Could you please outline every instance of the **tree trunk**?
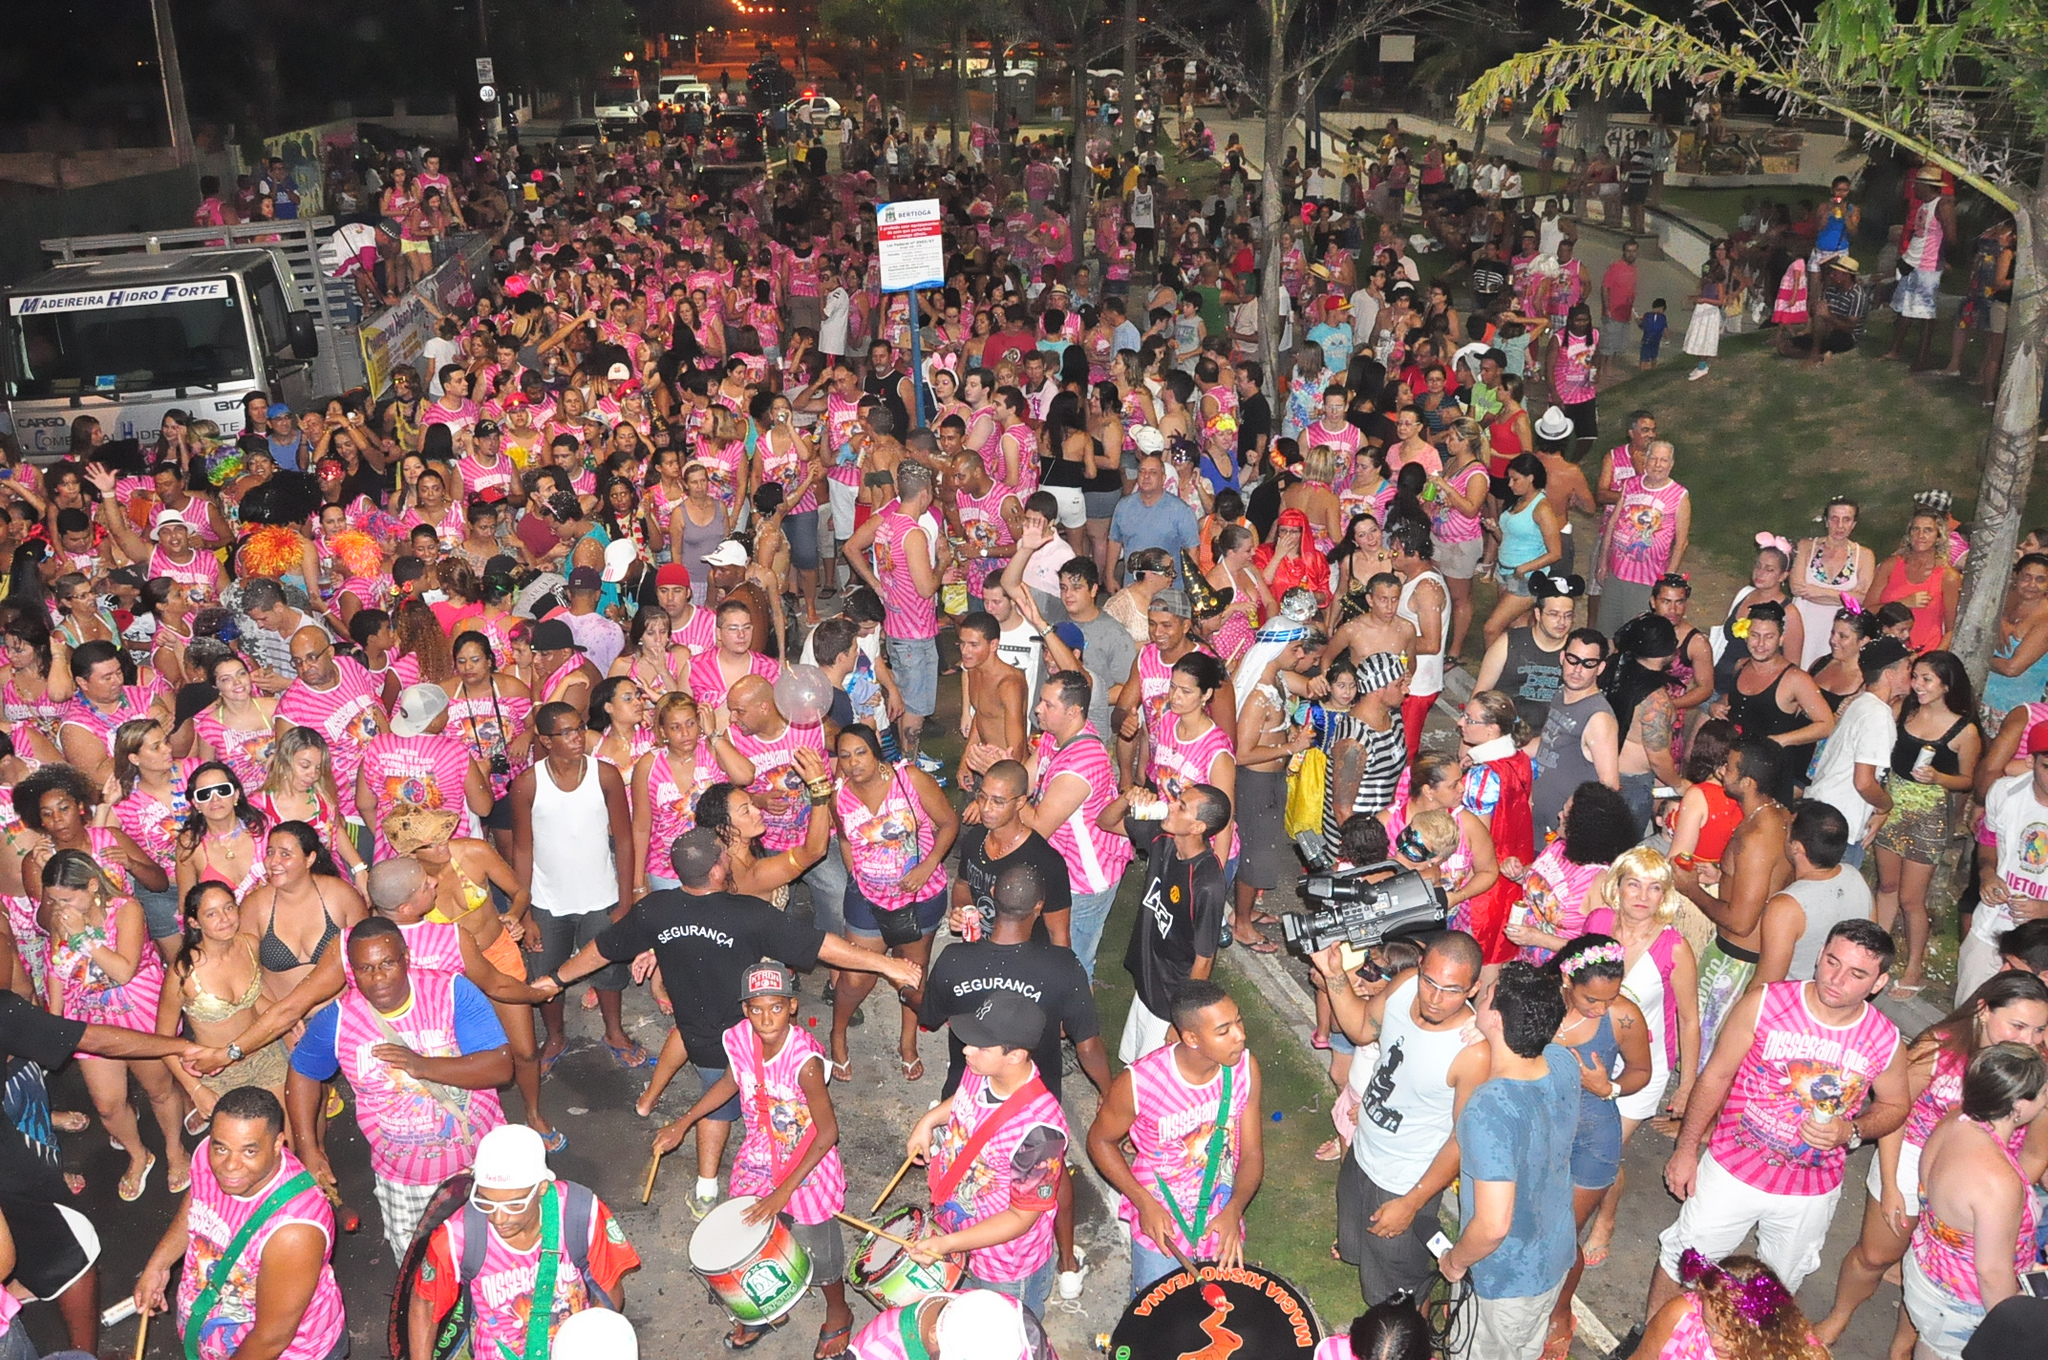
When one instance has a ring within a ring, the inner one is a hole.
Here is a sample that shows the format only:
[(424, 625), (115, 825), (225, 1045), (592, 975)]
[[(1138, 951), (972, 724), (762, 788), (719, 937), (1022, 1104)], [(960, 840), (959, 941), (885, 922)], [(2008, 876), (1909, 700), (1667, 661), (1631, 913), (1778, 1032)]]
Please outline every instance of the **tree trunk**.
[(1140, 87), (1138, 77), (1138, 0), (1125, 0), (1124, 11), (1123, 76), (1121, 82), (1120, 121), (1117, 143), (1119, 151), (1129, 151), (1135, 147), (1135, 112), (1138, 106)]
[(2000, 640), (1999, 622), (2036, 454), (2043, 381), (2043, 353), (2048, 335), (2048, 233), (2048, 162), (2044, 162), (2034, 193), (2014, 214), (2017, 234), (2011, 311), (2004, 368), (1996, 398), (1993, 427), (1980, 485), (1953, 646), (1981, 694), (1991, 653)]
[[(1574, 144), (1579, 150), (1574, 159), (1574, 170), (1578, 169), (1605, 143), (1609, 120), (1609, 102), (1603, 97), (1587, 94), (1575, 99), (1573, 109), (1575, 117)], [(1582, 204), (1578, 210), (1582, 218), (1585, 210)]]
[(991, 32), (991, 72), (993, 80), (992, 118), (993, 128), (989, 143), (995, 154), (996, 171), (991, 173), (999, 172), (1005, 163), (1004, 133), (1005, 125), (1005, 65), (1006, 48), (1003, 32)]
[(967, 92), (964, 69), (966, 48), (965, 21), (961, 19), (955, 22), (953, 43), (954, 61), (954, 90), (949, 122), (950, 156), (956, 159), (959, 155), (961, 126), (967, 106)]
[(1281, 259), (1280, 242), (1283, 208), (1280, 168), (1283, 162), (1288, 119), (1285, 71), (1285, 38), (1289, 13), (1288, 0), (1266, 0), (1265, 7), (1269, 24), (1261, 199), (1264, 256), (1260, 288), (1260, 344), (1275, 411), (1277, 433), (1281, 391), (1279, 384), (1278, 348), (1280, 337)]
[(1074, 46), (1076, 62), (1072, 75), (1072, 105), (1070, 121), (1068, 220), (1070, 250), (1077, 265), (1084, 257), (1084, 240), (1093, 181), (1085, 150), (1087, 131), (1086, 94), (1088, 76), (1081, 55), (1085, 39), (1077, 36)]

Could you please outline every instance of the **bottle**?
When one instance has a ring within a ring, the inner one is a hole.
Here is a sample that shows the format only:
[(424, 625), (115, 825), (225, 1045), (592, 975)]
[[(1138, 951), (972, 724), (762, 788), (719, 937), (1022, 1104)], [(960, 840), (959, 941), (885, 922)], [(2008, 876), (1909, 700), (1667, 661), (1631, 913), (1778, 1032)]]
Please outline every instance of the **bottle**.
[(1920, 774), (1931, 769), (1935, 758), (1936, 751), (1933, 743), (1923, 742), (1912, 768), (1912, 777), (1917, 781)]

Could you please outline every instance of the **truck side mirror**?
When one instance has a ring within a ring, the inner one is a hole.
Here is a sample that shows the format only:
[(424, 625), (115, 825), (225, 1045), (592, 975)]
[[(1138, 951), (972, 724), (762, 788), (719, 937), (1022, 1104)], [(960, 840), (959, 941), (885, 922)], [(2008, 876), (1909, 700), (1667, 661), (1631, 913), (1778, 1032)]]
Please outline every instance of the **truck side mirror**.
[(287, 314), (287, 326), (289, 343), (294, 357), (300, 360), (313, 360), (319, 354), (319, 343), (315, 320), (311, 313), (304, 311), (295, 311)]

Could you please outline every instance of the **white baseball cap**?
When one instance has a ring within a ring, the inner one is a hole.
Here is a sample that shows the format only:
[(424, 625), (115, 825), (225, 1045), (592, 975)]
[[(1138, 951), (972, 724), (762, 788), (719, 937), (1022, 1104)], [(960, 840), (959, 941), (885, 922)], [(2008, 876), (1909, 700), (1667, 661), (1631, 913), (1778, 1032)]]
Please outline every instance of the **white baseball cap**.
[(736, 540), (726, 539), (702, 559), (706, 566), (728, 567), (745, 566), (749, 560), (746, 548)]
[(573, 1314), (557, 1329), (551, 1348), (552, 1360), (638, 1360), (639, 1353), (636, 1334), (632, 1324), (621, 1314), (609, 1309), (593, 1307)]
[(1141, 454), (1157, 454), (1164, 450), (1166, 441), (1162, 432), (1153, 426), (1138, 426), (1131, 433), (1132, 442)]
[(638, 547), (630, 538), (622, 538), (612, 542), (605, 548), (602, 578), (605, 582), (618, 583), (624, 580), (631, 566), (638, 556)]
[(632, 376), (631, 370), (627, 364), (620, 362), (611, 365), (607, 371), (606, 376), (607, 380), (616, 382), (629, 380)]
[(1029, 1341), (1018, 1302), (992, 1290), (982, 1289), (962, 1292), (947, 1301), (934, 1326), (942, 1360), (1025, 1360), (1029, 1353)]
[(482, 1189), (501, 1190), (522, 1190), (556, 1178), (547, 1165), (545, 1148), (540, 1134), (524, 1124), (505, 1124), (487, 1133), (478, 1144), (472, 1171), (475, 1186)]
[(420, 683), (408, 687), (401, 693), (391, 719), (391, 727), (394, 734), (403, 737), (419, 736), (449, 707), (449, 697), (439, 684)]

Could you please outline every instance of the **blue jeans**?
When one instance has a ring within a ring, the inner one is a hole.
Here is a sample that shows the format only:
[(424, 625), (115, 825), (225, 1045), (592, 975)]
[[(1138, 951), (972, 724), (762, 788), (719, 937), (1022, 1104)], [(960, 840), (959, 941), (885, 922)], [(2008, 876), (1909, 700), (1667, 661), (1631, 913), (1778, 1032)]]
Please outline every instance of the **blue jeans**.
[(1043, 1311), (1050, 1295), (1055, 1276), (1055, 1256), (1049, 1256), (1045, 1263), (1032, 1274), (1024, 1279), (1015, 1281), (997, 1281), (983, 1280), (969, 1272), (960, 1285), (961, 1289), (985, 1288), (1019, 1300), (1038, 1318), (1043, 1318)]
[(1100, 892), (1074, 892), (1070, 921), (1070, 937), (1073, 951), (1092, 983), (1094, 965), (1104, 927), (1117, 893), (1117, 885), (1113, 884)]
[(1860, 869), (1865, 861), (1868, 847), (1859, 842), (1853, 842), (1846, 847), (1841, 860), (1841, 864), (1852, 869)]
[(930, 717), (936, 710), (938, 693), (939, 657), (935, 638), (914, 639), (886, 637), (886, 652), (907, 712), (913, 716)]
[(1131, 1243), (1131, 1297), (1135, 1298), (1142, 1289), (1168, 1275), (1182, 1270), (1179, 1262), (1170, 1255), (1162, 1254), (1139, 1242), (1134, 1237)]
[(812, 925), (827, 934), (842, 935), (847, 933), (843, 905), (850, 881), (836, 832), (829, 838), (825, 856), (807, 872), (803, 879), (810, 892), (812, 904)]
[(174, 875), (172, 884), (160, 893), (136, 886), (135, 896), (144, 911), (147, 932), (152, 940), (180, 938), (184, 932)]

